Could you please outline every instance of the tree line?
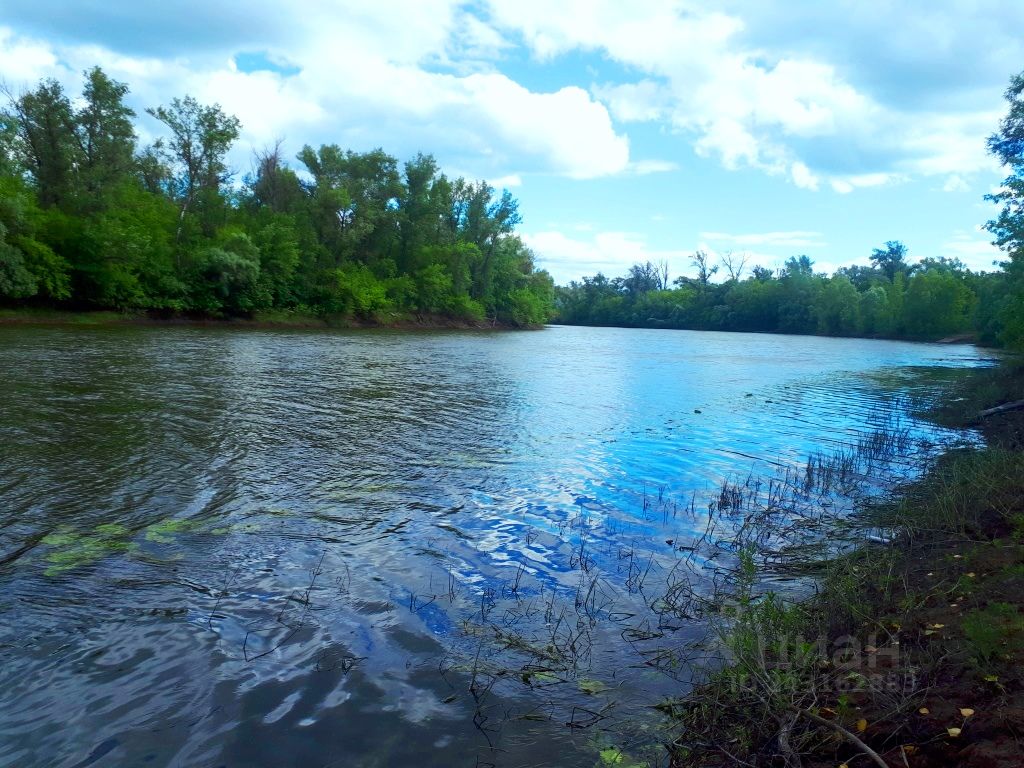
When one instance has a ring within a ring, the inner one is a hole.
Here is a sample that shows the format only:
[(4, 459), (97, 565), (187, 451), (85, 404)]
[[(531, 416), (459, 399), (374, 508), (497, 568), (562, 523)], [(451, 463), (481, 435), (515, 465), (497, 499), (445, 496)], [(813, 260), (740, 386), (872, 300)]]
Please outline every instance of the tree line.
[(447, 178), (432, 156), (421, 154), (402, 164), (382, 150), (355, 153), (333, 144), (301, 148), (294, 168), (277, 145), (254, 153), (253, 170), (239, 181), (226, 160), (240, 133), (239, 119), (187, 96), (145, 111), (163, 128), (163, 136), (147, 147), (139, 144), (135, 113), (126, 103), (128, 88), (96, 67), (86, 72), (81, 96), (72, 101), (59, 82), (49, 79), (20, 94), (6, 93), (8, 105), (0, 113), (0, 302), (10, 305), (40, 304), (78, 309), (99, 308), (244, 317), (257, 312), (279, 310), (380, 319), (400, 314), (427, 313), (473, 321), (492, 320), (523, 326), (542, 324), (551, 312), (555, 287), (548, 273), (535, 268), (533, 255), (514, 231), (521, 219), (516, 200), (506, 191), (500, 194), (484, 182)]
[[(813, 262), (805, 255), (791, 257), (777, 272), (757, 265), (747, 272), (745, 257), (727, 253), (715, 264), (706, 252), (697, 251), (690, 260), (697, 277), (678, 277), (669, 285), (667, 264), (634, 264), (624, 276), (611, 279), (600, 273), (557, 289), (555, 320), (570, 324), (603, 325), (930, 339), (968, 334), (986, 344), (1024, 349), (1024, 72), (1012, 78), (1005, 95), (1010, 109), (988, 141), (988, 149), (1010, 172), (1000, 188), (985, 198), (999, 206), (998, 215), (985, 226), (1007, 257), (997, 271), (973, 272), (956, 259), (928, 258), (910, 264), (907, 249), (900, 241), (890, 241), (872, 252), (869, 266), (845, 267), (830, 276), (813, 271)], [(725, 280), (713, 280), (720, 269)]]
[[(778, 271), (755, 266), (745, 278), (745, 258), (726, 253), (716, 265), (705, 251), (696, 252), (690, 261), (698, 277), (679, 277), (668, 285), (666, 264), (635, 264), (624, 277), (609, 279), (600, 273), (557, 289), (556, 320), (570, 324), (681, 328), (708, 330), (934, 339), (970, 333), (991, 344), (1001, 340), (1011, 285), (1004, 272), (976, 273), (966, 268), (959, 260), (927, 258), (913, 265), (907, 261), (907, 248), (898, 241), (891, 241), (873, 252), (870, 266), (844, 267), (830, 276), (816, 272), (808, 256), (793, 256)], [(727, 274), (725, 281), (712, 281), (720, 270)]]
[(985, 343), (1024, 346), (1024, 73), (1013, 77), (1005, 95), (1010, 108), (987, 147), (1011, 172), (999, 190), (986, 197), (1001, 207), (987, 227), (1008, 258), (997, 272), (973, 272), (956, 260), (930, 258), (911, 264), (904, 244), (892, 240), (871, 254), (871, 266), (844, 267), (830, 276), (816, 272), (807, 256), (793, 256), (780, 271), (748, 266), (743, 257), (726, 254), (717, 265), (700, 250), (691, 259), (697, 275), (669, 280), (667, 264), (638, 264), (614, 280), (599, 274), (557, 289), (514, 230), (521, 220), (516, 199), (484, 183), (448, 178), (429, 154), (402, 163), (380, 149), (362, 154), (330, 145), (302, 147), (292, 167), (278, 145), (255, 152), (252, 171), (239, 180), (226, 161), (241, 131), (238, 119), (188, 96), (147, 110), (164, 135), (145, 147), (138, 141), (135, 112), (125, 103), (129, 89), (96, 67), (86, 72), (81, 96), (72, 100), (55, 79), (18, 94), (7, 92), (7, 107), (0, 110), (0, 303), (241, 316), (275, 310), (381, 319), (399, 314), (426, 313), (475, 321), (489, 319), (527, 327), (552, 317), (563, 323), (924, 338), (971, 333)]

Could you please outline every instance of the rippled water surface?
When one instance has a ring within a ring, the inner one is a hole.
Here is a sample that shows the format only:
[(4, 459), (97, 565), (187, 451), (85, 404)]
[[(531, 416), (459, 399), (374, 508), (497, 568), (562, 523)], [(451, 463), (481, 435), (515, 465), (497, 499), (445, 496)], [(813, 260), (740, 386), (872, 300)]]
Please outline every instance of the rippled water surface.
[[(635, 714), (680, 685), (644, 662), (630, 635), (678, 548), (704, 531), (701, 514), (667, 513), (669, 499), (692, 500), (726, 478), (801, 464), (812, 451), (841, 448), (902, 409), (907, 395), (927, 395), (928, 383), (910, 369), (976, 365), (982, 354), (972, 347), (775, 336), (557, 327), (534, 333), (261, 332), (198, 328), (3, 328), (0, 339), (0, 764), (24, 766), (149, 765), (201, 766), (594, 765), (601, 747), (656, 743), (658, 722)], [(917, 438), (952, 439), (912, 420), (905, 422)]]

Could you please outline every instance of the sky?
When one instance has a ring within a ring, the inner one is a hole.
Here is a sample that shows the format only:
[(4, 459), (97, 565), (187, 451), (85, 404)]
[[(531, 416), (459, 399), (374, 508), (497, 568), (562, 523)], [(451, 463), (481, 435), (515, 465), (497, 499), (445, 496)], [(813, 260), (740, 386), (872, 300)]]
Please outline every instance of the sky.
[(1001, 256), (981, 227), (996, 211), (984, 198), (1005, 176), (984, 145), (1005, 112), (1003, 93), (1011, 76), (1024, 68), (1024, 4), (1018, 0), (747, 0), (647, 0), (640, 4), (611, 0), (407, 0), (286, 2), (282, 0), (145, 2), (4, 0), (0, 24), (0, 79), (15, 92), (45, 77), (57, 78), (73, 93), (80, 92), (82, 71), (96, 64), (130, 87), (143, 141), (155, 139), (161, 128), (143, 110), (186, 94), (219, 105), (242, 120), (242, 136), (229, 159), (240, 175), (251, 169), (253, 151), (280, 140), (291, 157), (305, 144), (333, 143), (362, 152), (379, 146), (404, 161), (419, 152), (434, 154), (446, 173), (485, 180), (519, 199), (523, 238), (560, 284), (600, 271), (617, 277), (636, 261), (667, 261), (672, 275), (693, 274), (689, 256), (696, 250), (746, 255), (749, 263), (778, 268), (790, 255), (807, 254), (823, 272), (867, 260), (872, 250), (895, 238), (909, 246), (911, 258), (955, 256), (974, 269), (990, 269)]

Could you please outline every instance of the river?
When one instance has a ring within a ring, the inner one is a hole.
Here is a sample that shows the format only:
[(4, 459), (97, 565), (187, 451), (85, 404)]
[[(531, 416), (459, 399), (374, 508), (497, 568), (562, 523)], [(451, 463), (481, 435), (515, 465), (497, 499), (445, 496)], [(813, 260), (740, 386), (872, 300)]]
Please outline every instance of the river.
[[(196, 327), (10, 327), (0, 327), (0, 764), (23, 766), (593, 766), (612, 745), (657, 758), (658, 722), (646, 706), (685, 687), (686, 674), (659, 669), (638, 639), (654, 595), (685, 548), (707, 528), (704, 500), (724, 480), (802, 467), (810, 453), (841, 449), (895, 418), (915, 444), (940, 444), (963, 437), (914, 420), (907, 403), (928, 397), (931, 378), (913, 372), (983, 365), (984, 352), (970, 346), (765, 335), (557, 327), (535, 332), (262, 331)], [(660, 623), (661, 642), (679, 647), (698, 629), (681, 620)]]

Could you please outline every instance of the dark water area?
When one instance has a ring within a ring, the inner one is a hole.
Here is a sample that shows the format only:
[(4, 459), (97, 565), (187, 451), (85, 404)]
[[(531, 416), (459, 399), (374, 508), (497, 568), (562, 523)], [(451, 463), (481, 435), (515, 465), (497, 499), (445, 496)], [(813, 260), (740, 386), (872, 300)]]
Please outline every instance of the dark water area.
[[(640, 627), (650, 627), (650, 597), (707, 522), (699, 501), (724, 479), (802, 466), (809, 454), (842, 449), (897, 418), (916, 444), (939, 445), (965, 437), (915, 421), (908, 404), (931, 396), (930, 379), (919, 371), (984, 365), (984, 353), (974, 347), (806, 337), (555, 327), (532, 333), (239, 331), (201, 328), (0, 328), (0, 764), (16, 766), (594, 766), (613, 745), (656, 763), (662, 724), (649, 705), (682, 690), (686, 674), (665, 675), (639, 648)], [(700, 629), (676, 620), (661, 641), (680, 646)], [(914, 471), (912, 463), (892, 466), (892, 479)]]

